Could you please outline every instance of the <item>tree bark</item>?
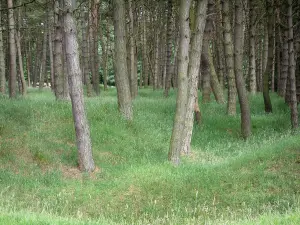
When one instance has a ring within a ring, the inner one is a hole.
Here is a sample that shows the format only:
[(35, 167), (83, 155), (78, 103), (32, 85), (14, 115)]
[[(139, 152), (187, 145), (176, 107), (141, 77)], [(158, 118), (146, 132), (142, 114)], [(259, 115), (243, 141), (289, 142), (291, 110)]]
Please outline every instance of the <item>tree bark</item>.
[(168, 158), (171, 163), (175, 165), (179, 165), (180, 161), (180, 152), (182, 151), (183, 135), (184, 128), (185, 124), (188, 93), (187, 89), (188, 85), (188, 76), (189, 54), (190, 33), (189, 24), (189, 13), (191, 2), (191, 0), (180, 0), (180, 17), (179, 21), (180, 33), (180, 42), (178, 56), (178, 90), (176, 104), (176, 109), (172, 133)]
[(229, 11), (230, 6), (230, 2), (229, 1), (225, 1), (224, 0), (223, 5), (224, 35), (224, 43), (225, 47), (224, 47), (226, 62), (228, 81), (228, 100), (227, 111), (228, 115), (236, 115), (236, 90), (235, 77), (234, 70), (233, 65), (234, 67), (233, 51), (232, 32), (232, 28), (230, 20), (230, 9)]
[(251, 132), (251, 124), (250, 109), (249, 102), (247, 96), (247, 92), (243, 75), (243, 60), (244, 38), (244, 34), (243, 27), (244, 19), (242, 2), (238, 0), (235, 3), (235, 21), (234, 44), (235, 42), (234, 51), (234, 59), (236, 84), (241, 111), (241, 130), (242, 136), (245, 140), (250, 136)]
[(57, 100), (63, 100), (64, 98), (64, 79), (63, 60), (63, 51), (62, 44), (63, 38), (62, 31), (63, 33), (62, 26), (62, 15), (59, 8), (62, 8), (63, 6), (61, 2), (61, 0), (56, 0), (54, 4), (55, 4), (54, 9), (54, 21), (55, 27), (54, 48), (54, 70), (55, 90), (55, 95)]
[(9, 35), (9, 67), (9, 97), (11, 98), (15, 98), (17, 93), (16, 92), (17, 70), (16, 72), (16, 52), (15, 33), (15, 24), (14, 15), (13, 10), (14, 12), (13, 5), (13, 1), (11, 0), (7, 0), (8, 12)]
[(204, 31), (205, 27), (207, 10), (207, 6), (208, 0), (202, 0), (197, 2), (196, 10), (196, 14), (195, 25), (194, 33), (191, 39), (191, 50), (189, 54), (190, 59), (188, 69), (188, 90), (186, 111), (185, 114), (186, 114), (184, 124), (184, 130), (182, 134), (184, 136), (182, 137), (183, 143), (181, 149), (181, 153), (185, 154), (189, 154), (191, 152), (190, 147), (191, 140), (192, 136), (194, 117), (194, 113), (195, 111), (196, 120), (199, 124), (201, 121), (201, 115), (198, 103), (198, 79), (200, 64), (200, 60), (202, 48)]
[[(1, 94), (5, 94), (6, 90), (6, 83), (5, 72), (6, 74), (5, 68), (6, 70), (5, 63), (5, 57), (3, 45), (3, 26), (1, 23), (0, 28), (0, 92)], [(0, 18), (2, 18), (1, 3), (0, 5)]]
[(43, 89), (45, 80), (45, 76), (47, 75), (46, 67), (47, 51), (47, 26), (45, 26), (44, 31), (43, 48), (42, 53), (42, 57), (40, 71), (39, 88), (40, 90)]
[(172, 20), (173, 22), (172, 15), (172, 11), (173, 5), (172, 0), (168, 0), (167, 13), (167, 35), (166, 62), (166, 77), (164, 95), (166, 97), (168, 97), (169, 93), (169, 90), (171, 86), (172, 70), (171, 60), (172, 52), (172, 43), (173, 39), (172, 30)]
[(289, 67), (288, 69), (290, 82), (291, 90), (291, 98), (290, 105), (291, 115), (291, 119), (292, 129), (295, 130), (298, 126), (298, 113), (297, 102), (296, 89), (295, 68), (296, 68), (295, 61), (294, 43), (293, 24), (293, 13), (292, 0), (287, 0), (288, 6), (288, 36), (289, 44), (288, 42), (289, 60)]
[(250, 18), (249, 29), (249, 85), (250, 93), (255, 95), (257, 87), (256, 86), (256, 68), (255, 49), (256, 49), (255, 42), (255, 37), (256, 33), (255, 28), (256, 16), (255, 9), (256, 11), (256, 6), (255, 1), (249, 0), (249, 14)]
[(78, 45), (76, 35), (76, 26), (72, 14), (71, 0), (64, 0), (65, 4), (64, 24), (65, 38), (65, 47), (67, 62), (68, 78), (69, 82), (70, 94), (72, 105), (72, 110), (76, 134), (77, 145), (79, 158), (78, 157), (79, 168), (81, 171), (85, 171), (89, 172), (93, 171), (95, 167), (92, 155), (92, 148), (91, 143), (90, 132), (87, 117), (85, 112), (83, 94), (82, 82), (82, 78), (80, 68), (78, 49)]
[(126, 60), (127, 55), (126, 50), (126, 46), (125, 23), (125, 5), (124, 0), (114, 0), (114, 24), (115, 46), (115, 62), (114, 66), (115, 72), (115, 80), (117, 89), (118, 99), (118, 107), (121, 114), (128, 120), (132, 120), (133, 118), (132, 102), (128, 77), (127, 63)]
[(266, 68), (264, 72), (263, 79), (263, 95), (264, 99), (265, 111), (267, 113), (271, 113), (272, 111), (272, 106), (270, 97), (269, 92), (269, 78), (271, 74), (272, 69), (273, 55), (273, 35), (274, 15), (273, 0), (267, 0), (267, 5), (266, 3), (267, 8), (268, 26), (268, 59), (266, 64)]

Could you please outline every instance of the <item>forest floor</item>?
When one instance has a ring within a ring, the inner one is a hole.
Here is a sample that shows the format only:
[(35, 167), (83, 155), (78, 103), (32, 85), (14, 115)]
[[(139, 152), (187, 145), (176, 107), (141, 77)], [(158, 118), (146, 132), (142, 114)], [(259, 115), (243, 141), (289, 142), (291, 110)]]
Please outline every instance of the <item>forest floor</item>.
[(102, 91), (101, 96), (86, 99), (87, 112), (90, 124), (94, 159), (98, 169), (92, 174), (80, 173), (77, 168), (77, 154), (70, 102), (57, 102), (50, 90), (29, 89), (28, 97), (11, 100), (0, 95), (0, 224), (134, 224), (300, 224), (300, 133), (290, 134), (290, 116), (288, 107), (276, 94), (272, 94), (273, 114), (265, 114), (262, 94), (250, 96), (252, 119), (252, 137), (244, 142), (240, 136), (240, 115), (232, 117), (226, 115), (226, 105), (220, 105), (215, 102), (200, 105), (202, 113), (202, 125), (194, 127), (191, 156), (183, 157), (179, 167), (174, 167), (168, 162), (167, 158), (175, 108), (175, 94), (172, 90), (169, 98), (165, 99), (162, 92), (143, 88), (134, 102), (134, 120), (128, 123), (118, 115), (115, 89), (111, 89), (107, 92)]

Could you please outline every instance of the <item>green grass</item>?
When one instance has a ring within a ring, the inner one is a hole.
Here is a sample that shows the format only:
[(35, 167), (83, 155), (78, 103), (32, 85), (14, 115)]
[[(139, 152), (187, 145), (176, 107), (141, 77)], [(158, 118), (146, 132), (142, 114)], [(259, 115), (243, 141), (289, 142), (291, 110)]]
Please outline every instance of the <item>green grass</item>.
[(52, 93), (47, 90), (41, 92), (36, 89), (29, 89), (28, 97), (10, 100), (6, 97), (0, 97), (0, 224), (300, 224), (300, 142), (299, 133), (291, 135), (289, 109), (275, 93), (271, 95), (274, 113), (265, 115), (262, 95), (250, 96), (252, 117), (252, 137), (244, 142), (240, 136), (240, 115), (233, 117), (226, 116), (226, 106), (213, 102), (201, 105), (203, 125), (194, 127), (191, 156), (182, 158), (182, 164), (176, 168), (168, 163), (167, 157), (175, 107), (175, 93), (171, 91), (169, 99), (165, 99), (161, 91), (154, 92), (149, 89), (140, 90), (139, 95), (134, 102), (134, 119), (131, 123), (126, 121), (118, 114), (115, 88), (102, 93), (100, 97), (86, 98), (87, 113), (89, 118), (95, 162), (98, 168), (93, 174), (81, 174), (77, 169), (77, 154), (70, 102), (56, 102)]

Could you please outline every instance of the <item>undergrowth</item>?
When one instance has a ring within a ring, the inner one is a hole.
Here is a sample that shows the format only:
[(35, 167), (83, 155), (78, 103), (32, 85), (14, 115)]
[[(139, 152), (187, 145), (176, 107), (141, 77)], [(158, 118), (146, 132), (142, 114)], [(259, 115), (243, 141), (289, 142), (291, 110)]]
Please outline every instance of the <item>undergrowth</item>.
[(194, 127), (191, 155), (182, 157), (182, 162), (179, 167), (174, 167), (168, 163), (167, 158), (175, 108), (175, 91), (171, 92), (169, 98), (164, 98), (162, 92), (145, 89), (140, 90), (139, 95), (134, 101), (134, 121), (126, 122), (117, 111), (116, 92), (113, 88), (97, 97), (85, 98), (87, 113), (90, 125), (94, 159), (98, 169), (92, 174), (80, 173), (77, 168), (77, 154), (70, 102), (56, 101), (52, 93), (46, 90), (29, 89), (28, 97), (11, 100), (6, 97), (0, 96), (0, 224), (298, 224), (300, 220), (299, 212), (300, 204), (299, 192), (300, 188), (300, 143), (299, 134), (291, 135), (289, 110), (282, 99), (272, 93), (273, 113), (265, 115), (262, 94), (250, 96), (252, 119), (252, 136), (245, 142), (240, 135), (240, 115), (231, 117), (226, 115), (226, 106), (215, 103), (200, 104), (203, 124)]

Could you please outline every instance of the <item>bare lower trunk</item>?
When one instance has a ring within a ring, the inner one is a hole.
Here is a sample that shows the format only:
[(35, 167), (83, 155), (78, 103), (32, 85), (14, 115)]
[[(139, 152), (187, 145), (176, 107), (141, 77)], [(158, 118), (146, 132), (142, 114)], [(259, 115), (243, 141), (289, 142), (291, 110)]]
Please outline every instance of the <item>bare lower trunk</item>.
[(176, 103), (176, 109), (173, 127), (168, 158), (174, 165), (178, 165), (180, 162), (180, 153), (182, 150), (182, 140), (185, 123), (188, 94), (187, 88), (188, 86), (188, 76), (189, 54), (190, 33), (189, 24), (189, 13), (191, 2), (191, 0), (180, 0), (180, 17), (179, 21), (180, 33), (180, 42), (178, 56), (178, 77), (179, 77), (177, 98)]
[(266, 68), (264, 72), (263, 79), (263, 93), (265, 108), (265, 112), (267, 113), (271, 113), (272, 111), (272, 106), (270, 97), (269, 92), (269, 78), (271, 74), (272, 69), (273, 55), (273, 35), (274, 15), (273, 4), (272, 0), (267, 0), (267, 6), (268, 26), (268, 59), (266, 64)]
[(13, 12), (14, 11), (13, 6), (13, 1), (11, 0), (7, 0), (8, 12), (9, 33), (9, 67), (9, 97), (12, 98), (16, 97), (16, 83), (17, 79), (16, 62), (16, 52), (15, 33), (15, 22)]
[(288, 68), (290, 82), (291, 88), (291, 98), (290, 105), (291, 115), (291, 119), (292, 129), (295, 130), (298, 126), (298, 113), (297, 102), (296, 89), (295, 68), (296, 67), (295, 62), (294, 42), (293, 25), (293, 15), (292, 0), (288, 0), (288, 28), (289, 26), (288, 33), (288, 37), (289, 41), (288, 45), (289, 53), (289, 70)]
[(40, 73), (39, 86), (40, 91), (42, 88), (43, 90), (46, 75), (47, 71), (46, 70), (46, 65), (47, 49), (47, 30), (45, 27), (44, 32), (43, 46), (42, 57)]
[(114, 0), (114, 24), (115, 46), (115, 61), (114, 65), (115, 71), (115, 78), (117, 90), (118, 98), (118, 107), (121, 114), (128, 120), (132, 120), (133, 118), (132, 102), (128, 77), (128, 72), (126, 58), (127, 55), (126, 50), (125, 22), (125, 5), (124, 0)]
[(247, 92), (243, 76), (243, 59), (244, 39), (244, 35), (243, 26), (244, 18), (242, 6), (240, 1), (236, 1), (235, 6), (235, 24), (234, 41), (235, 45), (234, 52), (235, 52), (234, 57), (235, 72), (236, 84), (241, 111), (241, 130), (242, 136), (245, 140), (250, 136), (251, 132), (251, 124), (250, 109), (249, 102), (247, 96)]
[(185, 154), (189, 154), (191, 150), (190, 149), (190, 145), (192, 136), (194, 117), (194, 111), (196, 116), (197, 122), (200, 123), (201, 117), (200, 111), (198, 103), (198, 89), (197, 91), (198, 83), (198, 76), (199, 72), (200, 62), (199, 58), (201, 57), (202, 43), (205, 25), (206, 19), (207, 0), (203, 0), (197, 3), (195, 27), (195, 33), (192, 38), (191, 43), (191, 50), (189, 54), (190, 59), (188, 69), (188, 86), (187, 101), (184, 125), (184, 129), (182, 134), (182, 138), (183, 142), (181, 149), (181, 153)]
[[(3, 28), (1, 24), (0, 27), (0, 93), (5, 94), (6, 90), (5, 89), (6, 84), (5, 73), (5, 57), (3, 45)], [(0, 5), (0, 19), (2, 15), (1, 7), (1, 3)]]
[(256, 68), (255, 49), (256, 51), (255, 40), (255, 24), (256, 20), (255, 16), (256, 16), (255, 12), (256, 8), (255, 1), (250, 0), (249, 3), (250, 17), (249, 30), (249, 75), (249, 87), (251, 95), (256, 93)]
[(285, 97), (286, 93), (287, 80), (288, 74), (288, 62), (289, 58), (288, 51), (288, 30), (284, 31), (282, 49), (281, 67), (281, 69), (280, 84), (278, 88), (279, 88), (278, 93), (281, 97)]
[(19, 31), (17, 31), (16, 36), (16, 42), (18, 57), (19, 70), (21, 83), (21, 93), (24, 97), (25, 96), (27, 92), (27, 88), (24, 74), (23, 61), (22, 53), (21, 51), (20, 36)]
[(225, 52), (226, 62), (228, 81), (228, 100), (227, 111), (228, 115), (236, 115), (236, 89), (235, 78), (234, 69), (233, 50), (232, 33), (232, 29), (229, 16), (230, 1), (224, 1), (223, 4), (224, 29), (224, 38)]
[(66, 45), (65, 50), (66, 52), (68, 76), (69, 80), (70, 94), (72, 105), (72, 110), (75, 128), (78, 152), (79, 156), (78, 161), (80, 170), (89, 172), (93, 171), (95, 167), (92, 155), (92, 148), (91, 143), (90, 132), (87, 117), (85, 112), (83, 94), (82, 82), (82, 78), (80, 68), (78, 49), (78, 45), (76, 35), (76, 27), (71, 12), (71, 0), (65, 0), (65, 9), (67, 10), (64, 17), (65, 43)]

